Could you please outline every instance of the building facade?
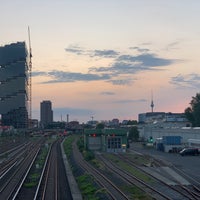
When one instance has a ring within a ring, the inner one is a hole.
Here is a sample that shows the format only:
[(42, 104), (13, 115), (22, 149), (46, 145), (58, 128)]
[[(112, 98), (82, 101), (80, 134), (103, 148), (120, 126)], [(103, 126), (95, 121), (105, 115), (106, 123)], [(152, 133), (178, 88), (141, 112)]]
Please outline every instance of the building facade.
[(84, 132), (84, 145), (86, 149), (96, 151), (115, 152), (126, 152), (127, 148), (127, 132), (129, 132), (125, 129), (85, 129)]
[(13, 126), (16, 128), (28, 128), (28, 119), (29, 113), (28, 115), (29, 99), (29, 79), (28, 58), (28, 54), (25, 42), (18, 42), (14, 43), (0, 47), (0, 111), (2, 123), (4, 125)]
[(161, 112), (149, 112), (145, 113), (142, 113), (138, 115), (138, 122), (141, 123), (151, 123), (156, 121), (169, 122), (181, 122), (185, 123), (188, 122), (184, 113), (175, 113), (167, 112), (169, 113)]
[(53, 114), (52, 105), (51, 101), (47, 100), (43, 101), (42, 101), (40, 105), (40, 123), (43, 128), (44, 128), (49, 124), (53, 122)]

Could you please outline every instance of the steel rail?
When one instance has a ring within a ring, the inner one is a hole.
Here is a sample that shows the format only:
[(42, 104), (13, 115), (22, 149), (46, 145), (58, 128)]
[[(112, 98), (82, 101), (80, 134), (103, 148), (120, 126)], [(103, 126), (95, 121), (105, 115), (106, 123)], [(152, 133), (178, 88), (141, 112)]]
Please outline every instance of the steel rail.
[(39, 181), (36, 191), (34, 196), (34, 200), (36, 200), (38, 196), (39, 190), (40, 189), (42, 180), (44, 176), (45, 171), (49, 157), (51, 149), (52, 149), (52, 143), (49, 149), (49, 151), (46, 158), (43, 168)]
[(103, 174), (96, 169), (86, 161), (85, 162), (83, 158), (77, 147), (77, 144), (76, 146), (74, 142), (73, 144), (73, 151), (74, 156), (76, 159), (78, 164), (95, 178), (96, 182), (97, 182), (107, 191), (111, 198), (115, 200), (124, 199), (128, 200), (129, 198), (109, 179)]
[[(159, 195), (165, 199), (170, 200), (171, 200), (173, 199), (168, 196), (162, 193), (151, 186), (145, 182), (138, 178), (132, 174), (131, 174), (128, 172), (113, 164), (113, 162), (104, 158), (103, 156), (99, 156), (101, 160), (110, 170), (114, 172), (127, 181), (132, 184), (136, 184), (134, 182), (129, 179), (132, 178), (138, 182), (142, 185), (146, 187), (152, 191)], [(148, 194), (153, 197), (151, 193), (150, 195), (150, 192), (145, 190), (146, 189), (142, 188), (141, 187), (137, 185), (140, 189)]]
[[(147, 172), (143, 169), (140, 167), (139, 167), (132, 161), (125, 157), (120, 155), (119, 153), (118, 157), (123, 160), (125, 160), (125, 161), (133, 166), (139, 170), (140, 170), (144, 173), (150, 176), (156, 180), (157, 180), (162, 183), (167, 187), (168, 187), (173, 190), (177, 192), (178, 193), (179, 193), (185, 197), (191, 200), (193, 200), (193, 198), (189, 196), (185, 193), (184, 193), (178, 189), (172, 186), (157, 178), (151, 174)], [(157, 163), (160, 167), (160, 163), (158, 162)], [(185, 190), (183, 187), (182, 190), (183, 188), (185, 192)], [(182, 185), (179, 186), (182, 187)]]
[[(32, 152), (31, 151), (15, 171), (12, 175), (7, 181), (1, 189), (0, 192), (0, 199), (3, 194), (4, 197), (2, 198), (7, 199), (11, 198), (11, 196), (15, 196), (16, 191), (18, 191), (18, 185), (21, 185), (23, 178), (24, 178), (27, 171), (31, 164), (33, 164), (33, 159), (35, 159), (37, 154), (38, 154), (39, 150), (39, 146), (38, 146), (34, 148)], [(12, 183), (11, 185), (9, 184)], [(12, 184), (12, 189), (11, 187)]]
[(17, 189), (17, 190), (12, 199), (13, 200), (15, 200), (21, 188), (25, 181), (25, 180), (27, 177), (29, 173), (31, 168), (33, 165), (33, 164), (35, 161), (37, 157), (40, 150), (41, 149), (38, 149), (30, 165), (27, 170), (27, 171), (24, 176), (18, 188)]

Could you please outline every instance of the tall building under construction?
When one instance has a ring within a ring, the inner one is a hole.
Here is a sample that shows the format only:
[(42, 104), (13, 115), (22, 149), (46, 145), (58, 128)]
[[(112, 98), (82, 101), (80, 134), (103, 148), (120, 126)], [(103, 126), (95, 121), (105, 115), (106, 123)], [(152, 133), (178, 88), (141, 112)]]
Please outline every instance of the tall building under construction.
[(28, 128), (29, 104), (29, 74), (28, 57), (28, 53), (25, 42), (17, 42), (0, 47), (0, 108), (1, 120), (3, 125), (13, 126), (16, 128)]

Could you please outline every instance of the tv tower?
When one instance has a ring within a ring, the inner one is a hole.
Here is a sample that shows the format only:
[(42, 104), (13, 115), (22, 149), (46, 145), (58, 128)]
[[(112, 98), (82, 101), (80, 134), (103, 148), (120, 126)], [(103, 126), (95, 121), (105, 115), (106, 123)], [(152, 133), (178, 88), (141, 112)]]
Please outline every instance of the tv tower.
[(153, 113), (154, 104), (153, 101), (153, 94), (151, 90), (151, 106), (150, 104), (151, 108), (151, 112)]

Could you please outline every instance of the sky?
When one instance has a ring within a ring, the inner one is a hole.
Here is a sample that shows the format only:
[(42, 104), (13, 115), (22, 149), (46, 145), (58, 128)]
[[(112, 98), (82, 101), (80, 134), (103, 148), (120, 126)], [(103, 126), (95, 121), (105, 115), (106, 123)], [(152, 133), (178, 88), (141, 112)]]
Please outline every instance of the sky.
[(200, 28), (199, 24), (200, 14), (200, 0), (194, 0), (100, 0), (36, 0), (32, 1), (22, 0), (9, 0), (1, 2), (0, 25), (0, 46), (23, 40), (28, 44), (28, 25), (30, 29), (31, 35), (32, 61), (33, 65), (32, 72), (32, 118), (40, 119), (40, 101), (51, 100), (54, 113), (54, 121), (67, 120), (67, 113), (70, 121), (75, 120), (82, 122), (86, 122), (90, 120), (111, 120), (115, 118), (121, 120), (138, 120), (138, 114), (151, 111), (151, 99), (153, 98), (155, 112), (175, 112), (182, 113), (188, 107), (191, 100), (199, 91), (200, 85)]

